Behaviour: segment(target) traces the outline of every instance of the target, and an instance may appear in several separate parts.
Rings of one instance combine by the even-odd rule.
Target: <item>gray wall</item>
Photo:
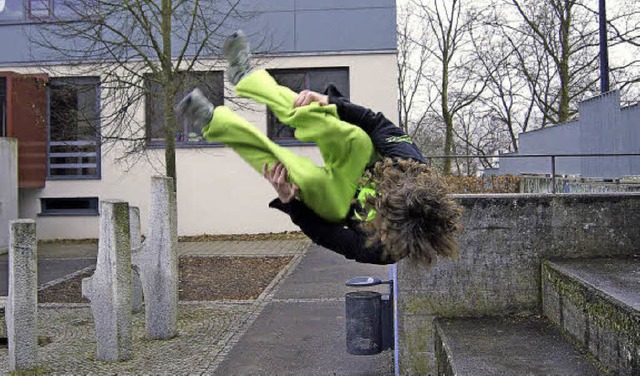
[[[613,91],[579,103],[579,119],[574,122],[554,126],[525,133],[519,135],[519,154],[605,154],[640,153],[640,105],[620,108],[620,91]],[[556,158],[556,173],[564,175],[578,175],[583,177],[616,178],[633,175],[640,175],[640,156],[610,157]],[[501,158],[499,174],[551,174],[550,158]]]
[[[540,270],[541,260],[555,257],[570,258],[637,253],[640,240],[640,193],[625,194],[510,195],[462,195],[456,196],[464,208],[462,220],[463,231],[459,237],[461,252],[458,260],[439,260],[436,266],[429,270],[402,260],[397,267],[400,354],[399,358],[402,374],[424,375],[435,372],[433,345],[433,320],[437,317],[448,317],[494,315],[524,312],[540,313]]]
[[[565,124],[519,134],[519,153],[510,153],[506,155],[555,154],[580,154],[580,144],[579,137],[575,137],[579,132],[579,122],[571,122]],[[551,158],[500,158],[500,164],[499,173],[517,175],[524,173],[535,174],[551,174]],[[572,175],[579,174],[581,166],[580,158],[556,158],[556,174]]]
[[[219,32],[221,37],[240,27],[250,35],[256,46],[260,40],[267,40],[264,49],[279,53],[305,53],[363,51],[394,51],[396,47],[396,7],[395,0],[325,0],[321,1],[303,0],[241,0],[238,10],[243,15],[251,15],[251,19],[231,19]],[[12,65],[16,63],[27,62],[47,61],[60,59],[48,51],[42,50],[29,43],[28,35],[36,35],[38,26],[25,23],[25,14],[0,19],[0,58],[0,65]],[[212,1],[207,3],[209,8],[220,8],[229,2]],[[178,30],[174,37],[177,41],[180,37]],[[212,25],[216,13],[212,12]],[[60,44],[70,43],[61,39]]]
[[[13,138],[0,138],[0,234],[0,254],[7,252],[9,241],[9,221],[14,220],[18,218],[18,159],[17,140]]]
[[[640,103],[636,103],[635,105],[623,108],[620,113],[621,121],[626,124],[632,124],[626,128],[625,149],[636,153],[640,153]],[[630,159],[629,166],[632,175],[640,173],[640,157],[635,157]]]

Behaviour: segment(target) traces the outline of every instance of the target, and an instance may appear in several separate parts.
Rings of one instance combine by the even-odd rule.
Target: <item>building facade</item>
[[[584,178],[617,179],[640,175],[640,154],[640,141],[640,105],[621,107],[619,91],[612,91],[579,103],[578,119],[565,123],[519,134],[519,152],[506,154],[507,158],[500,158],[499,173],[516,175],[527,174],[552,174],[551,155],[592,155],[579,157],[573,156],[556,157],[555,170],[557,175],[575,176]],[[518,155],[545,155],[545,157],[518,157]],[[621,156],[597,156],[597,154],[624,154]]]
[[[98,237],[99,201],[105,199],[121,199],[141,208],[142,226],[145,233],[150,203],[150,176],[164,174],[164,136],[160,126],[163,116],[157,96],[147,94],[138,105],[130,108],[131,120],[144,125],[145,152],[125,159],[126,141],[107,143],[109,128],[96,135],[89,130],[99,128],[104,114],[104,79],[99,70],[89,74],[39,46],[34,46],[30,37],[58,7],[57,1],[5,0],[0,11],[0,42],[3,52],[0,56],[0,137],[17,137],[19,153],[19,218],[36,218],[39,239],[71,239]],[[382,112],[393,121],[397,120],[396,39],[396,8],[394,0],[309,1],[305,0],[241,1],[237,12],[251,13],[251,19],[238,18],[225,27],[229,30],[243,29],[257,46],[267,34],[271,48],[258,59],[259,68],[268,69],[280,83],[297,90],[307,89],[322,90],[327,83],[335,83],[352,101]],[[285,215],[266,206],[276,195],[269,184],[230,149],[220,144],[207,144],[198,131],[180,125],[176,135],[178,235],[265,233],[298,230]],[[204,58],[188,75],[206,83],[204,90],[215,104],[229,105],[276,142],[322,165],[320,154],[315,146],[295,141],[292,130],[278,123],[265,107],[233,96],[233,89],[223,76],[226,68],[224,61]],[[160,89],[149,80],[149,93]]]

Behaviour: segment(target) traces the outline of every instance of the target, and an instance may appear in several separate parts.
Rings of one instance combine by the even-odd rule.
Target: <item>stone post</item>
[[[90,300],[96,329],[97,351],[97,359],[104,361],[118,361],[127,360],[132,357],[132,333],[131,322],[132,318],[131,287],[131,257],[129,217],[128,202],[114,200],[110,201],[101,201],[100,235],[96,270],[93,276],[82,280],[82,295]]]
[[[18,144],[17,139],[11,138],[0,138],[0,234],[0,254],[6,253],[9,246],[9,221],[18,219]]]
[[[131,251],[132,263],[137,254],[142,251],[142,239],[141,235],[140,212],[139,208],[131,206],[129,208],[130,227]],[[143,297],[143,291],[139,268],[135,265],[132,265],[132,312],[137,313],[142,311]]]
[[[36,225],[34,219],[10,221],[9,281],[8,298],[6,309],[6,316],[9,360],[9,371],[27,370],[37,366],[37,273],[37,256]]]
[[[151,186],[151,199],[148,236],[140,253],[134,255],[134,264],[140,269],[145,301],[146,334],[148,339],[166,339],[173,338],[177,333],[178,279],[177,230],[177,211],[173,179],[160,176],[153,176]]]

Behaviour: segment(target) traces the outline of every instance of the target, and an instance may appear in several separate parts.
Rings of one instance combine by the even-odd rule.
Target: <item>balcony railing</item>
[[[63,179],[92,178],[99,177],[100,171],[100,161],[99,148],[96,141],[88,140],[80,141],[52,141],[49,143],[48,164],[49,178],[58,179]]]

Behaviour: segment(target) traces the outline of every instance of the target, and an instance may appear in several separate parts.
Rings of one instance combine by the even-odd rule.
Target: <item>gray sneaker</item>
[[[222,54],[227,59],[229,66],[227,70],[227,78],[234,86],[247,74],[252,70],[250,47],[245,35],[240,29],[238,31],[225,38],[222,48]]]
[[[184,121],[188,121],[190,129],[200,129],[209,124],[213,116],[214,106],[203,94],[198,88],[196,88],[182,99],[176,107],[177,111]]]

